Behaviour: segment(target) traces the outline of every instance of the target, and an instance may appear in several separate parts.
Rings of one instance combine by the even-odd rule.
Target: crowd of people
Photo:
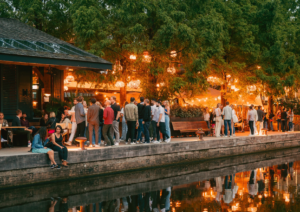
[[[276,119],[277,123],[277,128],[278,132],[282,131],[283,132],[289,131],[293,131],[294,125],[293,126],[294,115],[293,110],[290,108],[287,112],[286,108],[280,109],[277,111],[276,115],[271,111],[266,113],[260,105],[256,107],[253,105],[249,106],[247,113],[246,118],[243,119],[241,114],[238,115],[235,109],[237,107],[234,105],[229,105],[229,102],[226,102],[226,107],[219,103],[217,104],[216,108],[212,109],[212,111],[210,114],[208,108],[205,108],[204,113],[204,121],[206,121],[208,128],[212,127],[215,129],[215,133],[216,137],[224,136],[225,137],[231,136],[235,136],[236,128],[240,128],[244,131],[245,126],[249,126],[250,130],[249,136],[262,135],[263,129],[268,129],[275,132],[273,125]]]

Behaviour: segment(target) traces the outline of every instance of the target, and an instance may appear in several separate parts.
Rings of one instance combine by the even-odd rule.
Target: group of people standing
[[[130,144],[143,143],[157,143],[161,142],[160,133],[162,134],[162,140],[166,142],[170,142],[171,135],[170,130],[170,120],[169,116],[170,112],[170,108],[168,100],[163,102],[153,99],[151,101],[151,106],[149,100],[141,96],[139,104],[132,96],[129,103],[126,101],[122,110],[116,101],[116,97],[114,95],[104,102],[104,108],[95,98],[91,98],[89,107],[85,106],[86,104],[81,96],[73,100],[74,105],[70,111],[66,111],[62,116],[60,123],[69,122],[68,116],[71,116],[72,129],[69,141],[64,144],[71,145],[74,137],[88,137],[90,147],[100,147],[102,135],[103,137],[105,146],[119,145],[120,141],[125,141],[127,145],[130,139]],[[122,118],[122,138],[120,135],[119,123]],[[88,129],[88,135],[85,133]]]
[[[228,137],[228,128],[230,133],[229,137],[230,136],[235,136],[235,127],[241,127],[243,130],[246,122],[247,122],[249,126],[250,130],[250,136],[258,135],[262,135],[262,129],[270,127],[270,131],[274,131],[273,123],[276,119],[277,123],[277,129],[279,133],[279,131],[286,132],[287,130],[292,131],[293,127],[294,114],[292,109],[286,110],[285,108],[278,110],[275,116],[272,111],[268,113],[263,110],[261,105],[256,108],[252,104],[249,108],[245,120],[247,121],[244,123],[242,118],[237,116],[234,105],[229,106],[229,102],[226,102],[225,108],[222,104],[218,103],[216,108],[214,108],[210,114],[207,107],[204,111],[204,120],[206,121],[208,128],[215,126],[215,133],[216,137],[220,137],[223,130],[223,136]]]

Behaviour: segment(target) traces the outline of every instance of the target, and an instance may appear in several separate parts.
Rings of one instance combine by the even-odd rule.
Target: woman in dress
[[[51,136],[51,140],[48,142],[52,142],[49,144],[47,142],[47,146],[53,150],[53,151],[57,151],[59,155],[60,160],[61,158],[62,164],[63,166],[67,166],[68,162],[67,163],[68,154],[68,150],[65,146],[64,147],[62,143],[63,139],[63,136],[62,138],[63,131],[62,127],[58,125],[58,126],[55,127],[55,134],[54,132]]]
[[[165,111],[165,118],[166,132],[169,137],[170,138],[171,138],[170,123],[170,116],[169,118],[170,114],[170,108],[169,101],[165,100],[167,101],[164,101]]]
[[[128,103],[127,100],[124,104],[124,105],[121,110],[121,114],[120,112],[122,119],[122,135],[121,140],[126,141],[126,137],[128,129],[126,121],[124,114],[125,107]]]
[[[51,162],[51,168],[54,169],[52,168],[60,169],[60,166],[55,162],[54,155],[54,151],[49,148],[43,146],[44,142],[45,144],[47,131],[46,127],[41,127],[35,136],[34,136],[31,148],[33,153],[41,153],[48,154],[48,156]]]

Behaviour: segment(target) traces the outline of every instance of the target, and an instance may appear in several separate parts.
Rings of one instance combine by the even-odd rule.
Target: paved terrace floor
[[[21,155],[32,154],[32,152],[27,152],[31,149],[27,147],[15,147],[13,148],[2,148],[0,151],[0,157],[4,156]],[[183,137],[181,138],[172,138],[171,141],[172,143],[185,142],[199,141],[199,137]],[[286,133],[280,132],[268,132],[268,135],[281,135],[291,133],[300,133],[300,132],[294,132],[296,131],[292,132],[284,132]],[[219,138],[207,136],[203,138],[205,140],[228,139],[228,137],[219,137]],[[236,137],[242,137],[249,136],[249,132],[244,132],[246,133],[236,133]],[[73,146],[67,146],[70,152],[71,151],[79,151],[79,147]],[[109,147],[102,146],[100,147],[86,147],[87,150],[98,149],[108,148]],[[119,146],[114,146],[109,148],[121,148],[126,145],[124,142],[121,142]],[[162,145],[160,144],[156,144],[150,143],[152,144],[135,144],[138,145]]]

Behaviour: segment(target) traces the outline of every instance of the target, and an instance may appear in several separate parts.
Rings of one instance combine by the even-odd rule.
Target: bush
[[[173,116],[183,118],[201,117],[203,114],[202,110],[203,111],[202,107],[198,106],[179,106],[178,104],[174,104],[176,105],[171,106],[171,116]]]

